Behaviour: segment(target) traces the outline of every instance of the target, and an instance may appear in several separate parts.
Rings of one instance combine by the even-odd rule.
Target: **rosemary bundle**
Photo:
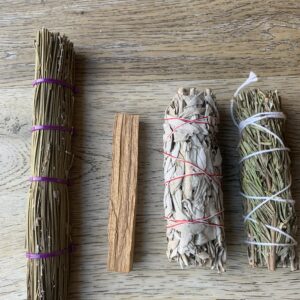
[[[164,198],[165,218],[167,222],[167,230],[166,234],[168,243],[167,250],[167,256],[170,261],[178,261],[181,267],[192,265],[208,266],[219,271],[224,271],[224,266],[226,259],[225,239],[223,221],[223,196],[221,188],[221,166],[222,160],[216,136],[219,117],[214,95],[208,88],[204,93],[192,88],[190,89],[180,89],[171,102],[165,113],[164,134],[164,166],[165,188]]]
[[[239,152],[241,157],[240,164],[241,190],[244,200],[245,226],[247,234],[248,253],[249,263],[252,267],[259,266],[267,266],[269,270],[273,270],[280,265],[285,266],[290,265],[292,270],[297,269],[296,242],[294,238],[296,233],[296,217],[294,205],[291,194],[291,180],[289,150],[285,145],[283,135],[285,116],[281,111],[280,98],[277,91],[262,92],[259,88],[236,94],[233,102],[234,106],[233,116],[239,128],[240,134]]]
[[[66,299],[69,268],[69,253],[72,247],[70,235],[69,212],[68,178],[73,158],[71,151],[72,119],[74,100],[74,54],[73,45],[66,36],[62,36],[58,33],[52,33],[43,28],[37,35],[35,43],[36,56],[35,79],[33,83],[35,87],[33,113],[31,164],[31,183],[29,193],[27,217],[26,254],[28,260],[27,267],[27,299]]]

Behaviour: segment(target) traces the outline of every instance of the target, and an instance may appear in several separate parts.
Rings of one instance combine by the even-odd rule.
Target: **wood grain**
[[[108,271],[123,272],[128,272],[132,270],[134,247],[135,224],[136,218],[137,194],[138,153],[139,116],[119,113],[115,116],[113,140],[112,161],[112,169],[110,193],[110,200],[108,226],[108,258],[107,267]]]
[[[69,300],[126,299],[294,299],[300,299],[300,271],[291,273],[287,268],[271,273],[264,269],[249,269],[248,264],[242,218],[242,200],[239,195],[238,157],[236,148],[239,135],[231,120],[229,112],[230,100],[235,90],[248,75],[251,68],[259,75],[260,81],[254,85],[266,89],[278,89],[283,97],[282,106],[288,117],[286,131],[287,144],[291,149],[293,181],[292,191],[297,204],[297,213],[300,217],[300,68],[300,2],[296,0],[279,1],[275,0],[206,1],[198,0],[182,1],[136,0],[29,1],[13,0],[8,2],[0,0],[0,222],[0,300],[17,300],[26,298],[26,263],[24,251],[26,199],[28,190],[30,137],[33,90],[31,85],[34,75],[34,56],[33,41],[37,30],[43,26],[65,33],[74,43],[77,54],[76,79],[80,92],[76,98],[74,121],[76,129],[73,146],[76,157],[71,174],[72,184],[70,188],[72,236],[78,250],[72,255]],[[189,269],[181,271],[176,264],[170,264],[166,258],[165,222],[163,218],[163,156],[157,151],[162,149],[163,119],[164,111],[179,86],[210,88],[216,93],[221,119],[219,139],[223,157],[225,221],[228,250],[227,273],[220,275],[210,270]],[[110,273],[106,270],[108,246],[107,235],[109,192],[111,169],[112,130],[114,114],[121,111],[140,115],[140,149],[135,249],[133,271],[127,274]]]

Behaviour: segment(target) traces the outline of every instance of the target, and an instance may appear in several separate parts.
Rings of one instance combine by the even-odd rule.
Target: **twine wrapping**
[[[167,256],[170,261],[177,261],[182,267],[191,265],[208,266],[219,271],[224,271],[226,256],[223,217],[223,197],[221,187],[221,166],[222,160],[216,137],[219,118],[214,96],[210,90],[200,92],[193,88],[191,89],[180,89],[171,102],[165,113],[164,134],[164,166],[165,188],[164,198],[165,218],[167,222]]]
[[[73,89],[74,85],[74,54],[73,45],[65,36],[42,29],[38,34],[35,42],[36,56],[33,116],[31,163],[31,171],[27,218],[26,253],[27,261],[27,299],[66,299],[69,273],[69,254],[72,244],[70,235],[69,212],[68,179],[73,157],[71,150],[71,141],[72,135],[68,129],[72,127],[72,120],[74,101]],[[42,80],[38,81],[39,78],[51,78],[54,80]]]

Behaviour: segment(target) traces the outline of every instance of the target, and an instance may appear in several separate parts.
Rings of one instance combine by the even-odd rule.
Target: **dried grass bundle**
[[[73,157],[71,152],[72,120],[74,100],[74,52],[73,45],[66,36],[62,36],[58,33],[52,33],[44,29],[38,32],[35,44],[36,54],[35,77],[35,86],[32,135],[31,168],[31,181],[28,204],[26,245],[28,262],[27,267],[27,293],[28,299],[66,299],[69,268],[69,253],[71,246],[69,215],[68,179]]]

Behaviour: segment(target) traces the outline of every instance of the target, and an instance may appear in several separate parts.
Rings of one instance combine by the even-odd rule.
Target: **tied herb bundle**
[[[165,188],[164,198],[165,218],[167,222],[167,230],[166,234],[168,243],[167,250],[167,256],[170,261],[178,261],[181,267],[192,265],[208,266],[219,271],[224,271],[224,266],[226,259],[225,239],[223,221],[223,196],[221,188],[221,166],[222,160],[216,136],[219,117],[214,95],[208,88],[204,93],[192,88],[190,89],[180,89],[171,102],[165,113],[164,134],[164,166]]]
[[[72,87],[74,83],[74,52],[73,45],[66,36],[62,36],[58,33],[52,33],[45,29],[38,32],[35,44],[36,55],[35,76],[35,86],[33,115],[31,162],[31,183],[29,193],[27,217],[26,254],[28,259],[27,268],[27,299],[67,299],[67,285],[69,274],[69,254],[71,247],[69,212],[68,178],[73,158],[71,151],[72,121],[74,98]]]
[[[247,234],[248,253],[249,263],[252,267],[259,266],[267,266],[269,270],[275,270],[278,265],[286,266],[290,265],[292,270],[297,269],[298,265],[296,251],[296,242],[294,238],[296,233],[296,217],[294,205],[291,194],[291,180],[289,150],[284,144],[283,134],[285,117],[281,111],[280,98],[277,91],[271,91],[263,92],[257,89],[239,93],[235,98],[233,103],[235,108],[233,114],[240,131],[239,151],[241,156],[240,166],[241,186],[244,199],[245,226]]]

